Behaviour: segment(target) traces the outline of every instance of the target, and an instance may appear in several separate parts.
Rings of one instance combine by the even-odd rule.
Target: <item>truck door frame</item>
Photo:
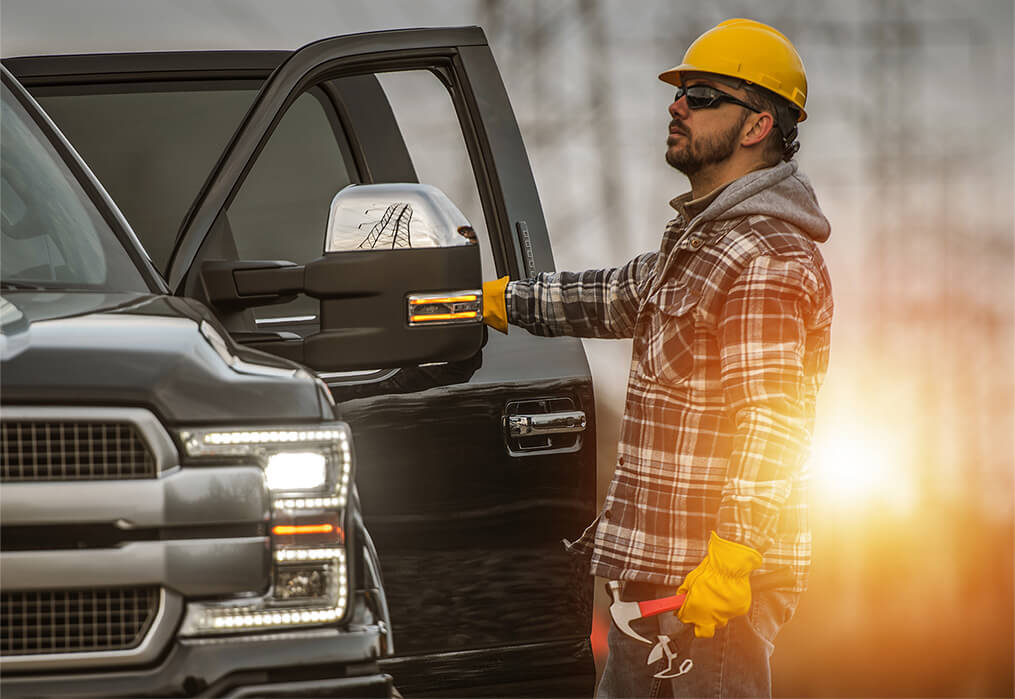
[[[445,29],[413,29],[342,36],[314,42],[290,55],[269,77],[198,194],[181,227],[182,232],[170,260],[167,276],[170,287],[179,293],[201,246],[215,222],[238,189],[254,160],[290,104],[307,88],[336,77],[390,70],[431,69],[446,77],[476,174],[498,272],[518,278],[539,270],[553,270],[545,222],[525,148],[503,84],[482,30],[476,27]]]

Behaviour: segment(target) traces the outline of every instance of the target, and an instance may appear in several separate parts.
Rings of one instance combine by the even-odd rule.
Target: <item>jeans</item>
[[[692,625],[685,625],[671,612],[631,622],[631,627],[653,643],[648,645],[625,636],[612,622],[608,634],[609,655],[596,696],[602,698],[709,697],[771,697],[770,659],[778,630],[793,616],[800,594],[784,589],[756,591],[752,596],[752,607],[747,615],[735,618],[725,627],[717,629],[713,638],[695,638]],[[630,582],[624,589],[623,600],[640,601],[674,594],[674,588]],[[668,637],[668,649],[674,657],[670,660],[665,649],[661,647],[655,651],[661,657],[650,666],[646,663],[649,655],[660,641],[659,635]],[[667,674],[670,678],[653,677],[659,673]]]

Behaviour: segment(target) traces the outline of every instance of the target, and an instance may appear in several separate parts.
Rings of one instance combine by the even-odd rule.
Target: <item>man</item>
[[[590,573],[622,582],[624,600],[640,601],[672,594],[675,587],[688,596],[676,616],[664,615],[634,622],[642,636],[668,643],[679,662],[646,663],[651,648],[610,628],[608,662],[598,691],[601,696],[748,696],[771,696],[769,661],[777,631],[792,615],[806,583],[810,559],[805,460],[809,446],[816,395],[827,369],[832,300],[827,270],[815,243],[826,240],[831,229],[795,162],[797,123],[805,118],[806,79],[802,63],[789,39],[770,27],[747,19],[727,20],[698,38],[686,52],[683,63],[659,76],[677,87],[667,141],[666,161],[689,178],[692,190],[670,202],[678,214],[666,226],[660,249],[611,270],[548,274],[508,284],[506,278],[486,284],[486,321],[505,332],[508,321],[538,335],[633,338],[633,355],[615,474],[599,517],[570,549],[590,556]],[[752,596],[752,574],[791,570],[789,582],[773,589],[759,583]]]

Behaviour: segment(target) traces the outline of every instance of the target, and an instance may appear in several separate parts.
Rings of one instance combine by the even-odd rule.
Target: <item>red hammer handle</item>
[[[672,596],[644,601],[638,603],[639,608],[642,617],[654,616],[661,613],[673,611],[681,607],[686,597],[685,593]]]

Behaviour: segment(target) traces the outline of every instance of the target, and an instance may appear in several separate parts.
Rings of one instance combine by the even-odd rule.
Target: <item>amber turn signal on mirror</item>
[[[408,296],[408,322],[410,326],[428,325],[469,324],[482,322],[482,290],[468,290],[439,294],[412,294]]]

